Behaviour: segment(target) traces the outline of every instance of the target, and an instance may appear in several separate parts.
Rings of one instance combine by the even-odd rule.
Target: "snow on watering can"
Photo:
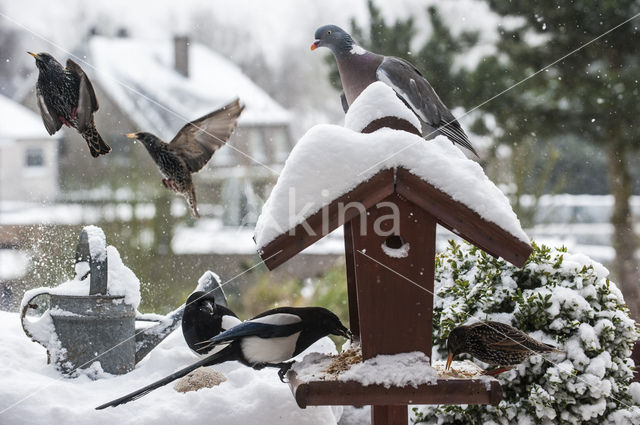
[[[103,371],[112,374],[124,374],[128,372],[180,324],[184,309],[184,305],[165,316],[139,313],[136,308],[140,301],[139,282],[135,274],[122,263],[118,251],[113,247],[107,248],[104,232],[96,226],[87,226],[81,231],[76,252],[75,279],[55,287],[45,287],[29,290],[24,295],[21,306],[21,318],[24,331],[32,340],[41,344],[47,349],[49,363],[54,363],[61,372],[68,375],[79,369],[89,368],[98,360]],[[215,289],[220,302],[225,303],[218,276],[209,271],[200,278],[197,290],[211,291]],[[34,321],[27,317],[27,311],[40,307],[34,300],[43,296],[49,298],[49,307],[38,320]],[[136,330],[136,321],[157,322],[157,324]]]

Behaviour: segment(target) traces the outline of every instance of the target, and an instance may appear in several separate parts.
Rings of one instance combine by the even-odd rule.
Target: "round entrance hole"
[[[404,244],[405,243],[403,239],[400,235],[391,235],[386,238],[386,239],[384,243],[385,244],[387,248],[394,249],[400,249]]]
[[[404,258],[408,256],[410,247],[410,244],[405,242],[401,236],[397,235],[389,235],[386,239],[381,245],[383,252],[388,256],[394,258]]]

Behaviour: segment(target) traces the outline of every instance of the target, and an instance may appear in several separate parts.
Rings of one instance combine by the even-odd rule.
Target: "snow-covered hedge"
[[[446,337],[454,327],[477,318],[483,320],[496,320],[516,326],[538,339],[562,347],[568,354],[556,354],[545,357],[533,356],[517,368],[498,376],[503,389],[503,399],[498,406],[428,406],[414,409],[415,421],[436,424],[640,424],[640,411],[637,398],[640,387],[637,383],[630,386],[633,364],[629,357],[638,333],[635,322],[630,318],[621,293],[614,283],[608,280],[606,268],[583,255],[570,254],[564,249],[552,249],[536,246],[525,267],[519,269],[500,259],[496,259],[467,244],[461,245],[451,242],[447,250],[437,257],[435,282],[434,345],[441,357],[445,357]]]

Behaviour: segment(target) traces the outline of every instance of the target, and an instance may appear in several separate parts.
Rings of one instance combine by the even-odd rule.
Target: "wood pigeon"
[[[363,90],[375,81],[383,82],[392,88],[398,96],[416,115],[422,123],[424,138],[431,139],[440,134],[478,155],[458,121],[440,99],[424,76],[410,63],[400,58],[372,53],[359,46],[346,31],[335,25],[325,25],[316,30],[314,42],[311,46],[311,50],[321,47],[328,47],[335,56],[344,92],[340,95],[345,112]]]

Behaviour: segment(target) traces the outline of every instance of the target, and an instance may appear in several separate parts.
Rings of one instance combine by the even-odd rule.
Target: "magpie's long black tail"
[[[114,407],[141,398],[152,391],[186,375],[197,368],[204,366],[208,366],[224,362],[228,360],[234,360],[233,355],[235,347],[230,346],[209,356],[155,382],[117,399],[96,407],[96,410],[100,410],[108,407]]]

